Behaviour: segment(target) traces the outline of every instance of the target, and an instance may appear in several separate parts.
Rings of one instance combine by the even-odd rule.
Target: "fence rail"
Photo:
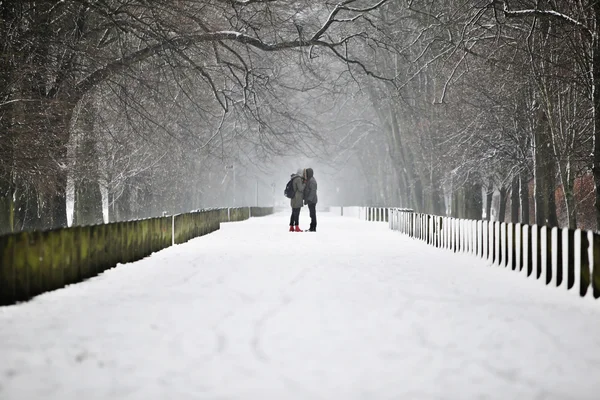
[[[39,294],[85,280],[121,263],[126,263],[139,260],[157,251],[218,230],[221,222],[232,222],[245,220],[253,216],[262,216],[274,213],[272,207],[242,207],[204,210],[171,216],[87,226],[66,228],[48,231],[21,232],[0,236],[0,306],[27,300]]]
[[[590,231],[532,225],[460,219],[416,213],[409,209],[374,207],[332,207],[332,212],[342,215],[350,214],[364,220],[388,222],[390,228],[434,246],[455,252],[472,254],[487,261],[492,266],[508,268],[527,277],[540,280],[545,284],[571,291],[583,297],[590,293],[595,298],[600,298],[600,235]]]

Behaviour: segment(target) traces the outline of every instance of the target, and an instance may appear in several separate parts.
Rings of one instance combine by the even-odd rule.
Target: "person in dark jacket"
[[[292,211],[290,221],[290,225],[289,232],[303,232],[299,227],[299,216],[301,209],[303,206],[303,198],[305,186],[304,181],[304,169],[300,168],[296,174],[292,174],[292,183],[295,195],[290,200]]]
[[[314,177],[314,173],[312,168],[307,168],[305,171],[306,176],[306,180],[304,192],[304,201],[306,205],[308,205],[311,221],[309,231],[312,232],[316,232],[317,223],[316,212],[316,206],[318,201],[317,194],[317,182]]]

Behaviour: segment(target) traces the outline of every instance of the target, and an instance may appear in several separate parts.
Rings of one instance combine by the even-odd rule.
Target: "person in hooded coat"
[[[291,232],[303,232],[299,227],[299,217],[301,209],[303,206],[303,196],[305,187],[304,180],[304,169],[300,168],[297,173],[292,175],[292,182],[293,188],[295,192],[294,196],[290,200],[292,211],[289,230]]]
[[[311,221],[309,231],[312,232],[316,232],[317,223],[316,210],[316,206],[318,201],[317,194],[317,182],[314,177],[314,173],[312,168],[307,168],[305,171],[306,179],[304,193],[304,201],[306,205],[308,205]]]

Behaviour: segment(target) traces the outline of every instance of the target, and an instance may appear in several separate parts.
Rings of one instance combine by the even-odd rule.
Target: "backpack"
[[[294,178],[290,179],[286,185],[284,192],[284,195],[288,198],[292,199],[295,195],[295,191],[293,187],[293,179]]]

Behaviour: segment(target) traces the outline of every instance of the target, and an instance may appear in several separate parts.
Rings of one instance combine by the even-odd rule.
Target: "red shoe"
[[[294,228],[295,227],[291,226],[290,225],[289,232],[294,232]]]
[[[295,232],[303,232],[299,227],[297,224],[295,227]]]

